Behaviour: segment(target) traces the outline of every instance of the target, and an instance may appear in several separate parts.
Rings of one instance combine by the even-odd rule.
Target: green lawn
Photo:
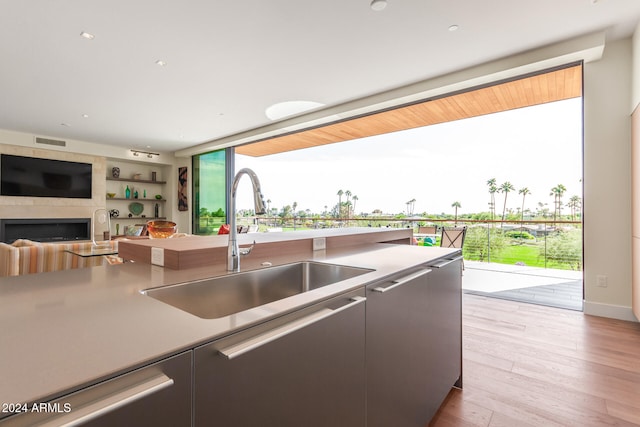
[[[497,253],[492,253],[490,261],[496,263],[514,265],[517,263],[521,263],[527,266],[571,270],[572,268],[571,264],[567,262],[565,263],[548,260],[545,265],[545,259],[540,254],[540,248],[534,244],[529,244],[525,245],[509,245],[502,249]]]
[[[523,263],[524,265],[538,267],[545,267],[545,260],[540,256],[540,252],[538,246],[522,245],[509,245],[496,254],[492,254],[491,258],[491,262],[506,264],[510,264]]]

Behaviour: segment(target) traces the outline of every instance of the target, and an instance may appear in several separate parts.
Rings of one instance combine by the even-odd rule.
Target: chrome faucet
[[[240,177],[245,174],[251,179],[253,190],[255,209],[256,214],[265,214],[265,206],[259,180],[255,172],[247,168],[242,168],[236,175],[233,181],[230,192],[230,206],[229,219],[230,225],[227,258],[227,271],[240,271],[240,256],[250,254],[252,247],[240,249],[237,240],[236,213],[236,192]]]

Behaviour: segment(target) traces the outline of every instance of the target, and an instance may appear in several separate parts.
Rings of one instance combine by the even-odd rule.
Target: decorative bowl
[[[168,238],[175,234],[177,230],[177,225],[175,222],[162,220],[157,220],[153,221],[147,221],[147,228],[150,238]]]
[[[134,202],[129,204],[129,211],[134,215],[139,216],[144,210],[144,205],[138,202]]]
[[[116,193],[107,193],[107,197],[110,198],[114,198],[116,195]]]
[[[162,195],[158,194],[154,196],[156,197],[155,198],[159,200],[163,199],[162,198]]]

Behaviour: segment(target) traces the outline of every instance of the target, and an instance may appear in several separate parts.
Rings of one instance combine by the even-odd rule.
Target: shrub
[[[546,247],[546,256],[548,261],[552,261],[559,264],[568,264],[572,270],[582,270],[582,235],[580,230],[570,230],[568,231],[559,231],[551,235],[547,236]],[[545,248],[541,246],[540,251],[544,257]]]
[[[466,232],[464,247],[464,254],[466,259],[482,261],[488,260],[489,254],[493,255],[497,253],[506,246],[506,241],[501,230],[493,228],[489,229],[482,227],[469,227]]]
[[[504,234],[509,238],[520,239],[532,240],[536,238],[535,237],[529,233],[524,231],[509,231]]]

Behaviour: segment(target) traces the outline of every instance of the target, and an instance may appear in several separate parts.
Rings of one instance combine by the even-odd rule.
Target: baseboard
[[[638,320],[634,314],[631,307],[627,307],[607,304],[584,301],[584,306],[583,310],[584,314],[610,318],[627,321],[638,322]]]

